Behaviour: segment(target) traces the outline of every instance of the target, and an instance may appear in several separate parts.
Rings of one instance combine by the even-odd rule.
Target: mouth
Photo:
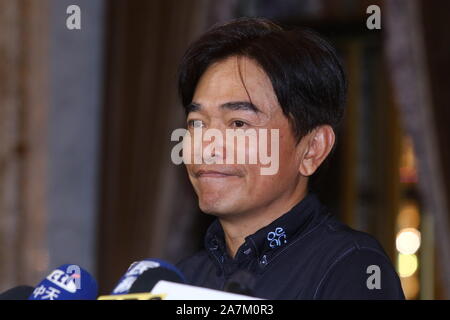
[[[232,172],[225,171],[207,170],[200,170],[196,172],[195,175],[198,178],[222,178],[237,177],[238,175]]]

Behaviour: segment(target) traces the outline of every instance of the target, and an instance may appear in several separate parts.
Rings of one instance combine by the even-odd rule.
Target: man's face
[[[193,136],[194,127],[202,127],[202,129],[219,129],[226,136],[225,129],[267,129],[268,135],[268,151],[273,147],[270,143],[270,129],[279,129],[279,160],[279,168],[277,173],[273,175],[261,175],[261,167],[268,167],[259,163],[253,164],[226,164],[225,157],[229,141],[221,145],[222,151],[216,151],[215,156],[223,158],[223,164],[190,164],[186,164],[190,180],[199,198],[199,206],[203,212],[213,214],[223,218],[255,212],[270,205],[274,202],[289,198],[303,177],[299,174],[300,154],[293,131],[277,100],[270,81],[266,74],[253,60],[243,57],[238,58],[234,56],[214,64],[209,67],[200,79],[196,88],[187,121],[189,131]],[[247,154],[257,152],[246,143],[244,152]],[[246,104],[251,102],[256,110]],[[212,142],[203,142],[204,147]]]

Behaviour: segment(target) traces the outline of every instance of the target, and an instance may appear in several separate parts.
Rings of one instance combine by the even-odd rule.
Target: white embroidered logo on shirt
[[[275,248],[281,246],[284,242],[284,244],[287,243],[287,237],[285,232],[283,228],[279,227],[277,227],[274,232],[269,232],[267,235],[267,240],[269,241],[269,245],[271,248]]]

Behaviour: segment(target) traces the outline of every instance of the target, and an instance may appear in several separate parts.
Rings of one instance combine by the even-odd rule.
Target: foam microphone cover
[[[151,291],[158,281],[163,280],[179,283],[186,283],[180,272],[176,272],[172,270],[160,267],[162,268],[149,269],[145,271],[142,275],[137,278],[137,279],[131,287],[129,293],[145,293]]]
[[[34,289],[33,287],[24,285],[22,286],[18,286],[10,289],[0,294],[0,300],[27,300],[29,296],[30,296]]]
[[[121,295],[131,293],[130,290],[132,286],[143,273],[149,270],[155,270],[149,274],[154,274],[156,278],[159,276],[165,276],[161,273],[157,275],[157,272],[165,272],[163,270],[170,270],[175,273],[178,273],[179,277],[184,278],[180,271],[173,265],[165,261],[158,259],[151,258],[153,259],[146,259],[141,261],[137,261],[131,264],[127,271],[121,278],[113,290],[111,294],[114,295]]]

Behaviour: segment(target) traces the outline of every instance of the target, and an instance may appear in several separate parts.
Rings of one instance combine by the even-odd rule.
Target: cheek
[[[192,173],[193,171],[193,165],[191,164],[185,164],[185,167],[188,173]]]
[[[251,144],[249,140],[248,142],[247,140],[245,153],[246,157],[246,162],[249,164],[256,164],[260,157],[259,156],[259,139],[257,138],[255,138]]]
[[[287,130],[278,130],[278,134],[274,136],[268,129],[266,136],[262,135],[258,135],[258,143],[255,145],[247,145],[246,151],[247,161],[253,157],[258,159],[258,163],[254,165],[253,164],[247,165],[248,179],[248,183],[251,187],[258,188],[278,187],[286,184],[290,180],[295,178],[298,172],[299,162],[296,156],[296,146],[295,141],[291,133]],[[268,168],[270,167],[277,167],[275,174],[262,174],[262,168]],[[266,163],[261,163],[261,156],[265,158]],[[276,166],[273,162],[277,162]]]
[[[195,165],[193,164],[186,164],[185,166],[187,171],[188,177],[191,183],[195,190],[198,186],[198,179],[194,178],[195,172]]]
[[[261,167],[259,166],[251,166],[251,168],[247,168],[248,174],[245,189],[246,197],[246,199],[252,199],[252,201],[266,201],[274,198],[295,186],[297,179],[298,170],[291,164],[287,166],[280,163],[280,167],[277,174],[273,175],[261,175],[260,171]]]
[[[286,130],[280,130],[280,142],[279,146],[280,160],[280,169],[284,168],[290,170],[294,167],[294,171],[299,166],[297,154],[297,147],[295,138],[291,132]]]
[[[247,168],[248,176],[247,174],[246,189],[245,191],[247,199],[268,199],[272,198],[274,194],[278,194],[278,190],[283,189],[284,185],[285,179],[282,179],[280,174],[274,175],[260,175],[260,166],[252,166],[251,168]]]

